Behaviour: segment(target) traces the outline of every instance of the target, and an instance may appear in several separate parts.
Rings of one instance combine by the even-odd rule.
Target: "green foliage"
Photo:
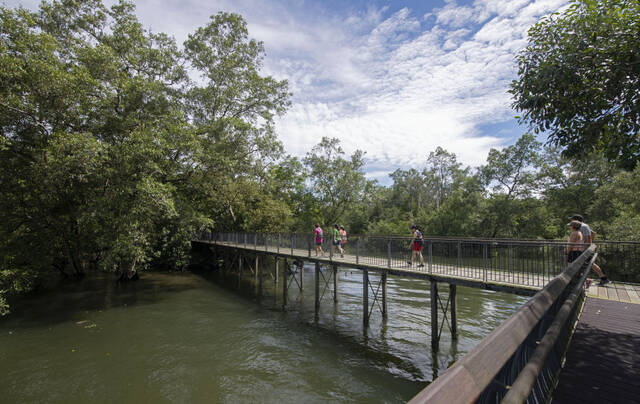
[[[364,153],[357,149],[349,159],[343,158],[344,152],[339,144],[339,140],[323,137],[320,143],[309,152],[304,159],[304,163],[308,168],[309,176],[311,183],[311,191],[317,202],[318,216],[315,220],[328,225],[343,221],[343,216],[347,208],[362,198],[367,182],[362,169],[364,164]]]
[[[607,158],[628,170],[632,170],[640,159],[640,104],[637,95],[640,91],[640,2],[633,0],[574,0],[571,6],[562,13],[545,18],[529,30],[529,46],[517,57],[519,79],[513,82],[511,92],[514,96],[514,107],[523,112],[522,121],[529,123],[536,132],[548,132],[550,141],[554,144],[563,147],[566,156],[582,158],[594,152],[604,152]]]
[[[273,133],[273,117],[284,112],[289,104],[288,83],[259,75],[264,50],[261,44],[247,37],[246,24],[239,15],[220,13],[190,36],[181,50],[171,37],[146,30],[136,18],[133,3],[122,1],[107,9],[99,0],[62,0],[42,3],[39,13],[0,7],[0,185],[0,253],[3,258],[0,276],[0,296],[28,289],[32,279],[54,269],[62,274],[81,276],[92,267],[121,271],[154,267],[181,268],[188,263],[189,243],[196,231],[208,227],[236,227],[266,231],[288,225],[292,215],[287,204],[271,193],[262,193],[265,181],[263,177],[283,149]],[[197,83],[188,77],[184,65],[202,76]],[[242,222],[233,214],[233,208],[240,210]]]

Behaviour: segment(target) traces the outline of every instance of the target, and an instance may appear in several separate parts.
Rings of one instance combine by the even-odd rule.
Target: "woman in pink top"
[[[314,231],[315,239],[316,251],[316,255],[317,257],[319,252],[323,257],[324,254],[322,248],[323,239],[324,237],[322,228],[321,228],[319,223],[317,223]]]

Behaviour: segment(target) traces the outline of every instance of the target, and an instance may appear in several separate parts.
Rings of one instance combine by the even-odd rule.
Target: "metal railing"
[[[565,254],[566,240],[519,240],[425,237],[422,252],[425,266],[418,268],[415,264],[413,269],[429,272],[435,272],[453,269],[456,275],[489,281],[502,281],[515,284],[529,283],[540,288],[566,268]],[[411,254],[409,250],[410,238],[393,236],[349,235],[345,248],[347,255],[355,257],[358,263],[396,268],[406,267]],[[315,240],[312,234],[287,233],[277,234],[253,233],[220,233],[202,232],[198,238],[202,240],[230,242],[246,248],[259,249],[265,251],[274,248],[283,253],[287,250],[306,250],[309,257],[315,257]],[[640,242],[620,241],[597,241],[598,258],[597,262],[610,279],[620,282],[640,283]],[[325,255],[330,259],[340,259],[331,248],[331,236],[326,233],[321,245]]]
[[[411,238],[357,235],[350,235],[344,246],[345,258],[341,257],[338,249],[331,247],[331,237],[326,234],[320,245],[324,254],[323,258],[335,261],[349,260],[353,263],[369,266],[410,269],[431,274],[443,274],[488,282],[497,282],[506,284],[542,287],[566,268],[565,252],[566,242],[550,241],[533,241],[425,238],[422,247],[422,261],[416,260],[409,266],[412,254]],[[316,258],[315,235],[290,233],[276,234],[252,233],[214,233],[206,232],[200,235],[199,239],[234,245],[243,248]]]
[[[535,403],[548,402],[555,385],[580,308],[585,298],[584,284],[588,273],[597,256],[595,246],[591,246],[577,260],[533,297],[520,309],[485,338],[472,350],[412,399],[409,403],[506,403]]]

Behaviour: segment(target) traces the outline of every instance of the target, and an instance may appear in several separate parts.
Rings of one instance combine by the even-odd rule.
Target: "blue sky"
[[[508,90],[510,81],[516,78],[515,54],[526,45],[526,30],[545,15],[561,10],[567,6],[568,0],[380,1],[229,0],[138,0],[136,4],[138,17],[147,28],[173,35],[180,44],[198,27],[206,24],[209,16],[220,11],[237,12],[247,20],[250,36],[264,43],[266,54],[263,72],[279,79],[287,79],[293,92],[292,107],[285,116],[278,118],[276,129],[289,154],[303,156],[324,136],[340,138],[347,154],[359,149],[366,152],[368,176],[389,184],[387,175],[397,168],[422,167],[429,153],[440,146],[455,154],[465,165],[478,166],[484,162],[490,148],[500,148],[511,144],[527,130],[517,125]],[[39,1],[4,0],[7,6],[21,5],[35,9]]]

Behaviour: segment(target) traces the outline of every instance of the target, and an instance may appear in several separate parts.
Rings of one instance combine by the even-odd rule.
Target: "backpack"
[[[418,230],[416,230],[416,237],[415,242],[418,245],[422,246],[424,243],[423,237],[421,232]]]

